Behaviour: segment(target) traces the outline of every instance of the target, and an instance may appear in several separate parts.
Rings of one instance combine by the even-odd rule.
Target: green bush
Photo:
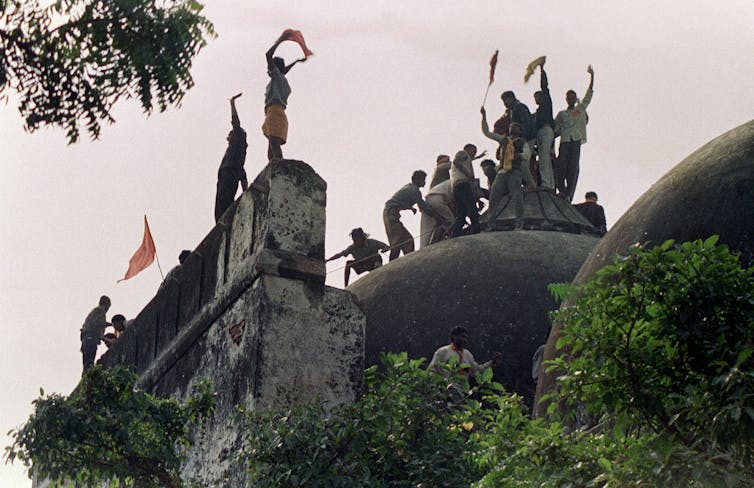
[[[553,405],[567,404],[590,413],[593,423],[574,430],[570,416],[531,420],[520,396],[508,394],[492,378],[491,369],[479,374],[473,390],[458,373],[456,362],[446,365],[444,376],[423,369],[423,360],[410,360],[405,353],[383,355],[384,369],[370,368],[365,373],[365,390],[359,401],[327,408],[320,404],[302,405],[285,412],[240,412],[238,419],[242,440],[230,469],[244,471],[251,486],[262,487],[573,487],[754,487],[752,450],[754,439],[754,268],[742,269],[736,256],[714,238],[677,245],[670,241],[651,249],[638,247],[599,272],[589,283],[569,291],[567,286],[552,286],[568,304],[554,316],[563,325],[558,347],[566,347],[570,354],[548,364],[563,371]],[[36,411],[28,423],[14,434],[16,442],[7,449],[6,458],[33,462],[35,471],[54,480],[72,479],[85,482],[117,478],[141,486],[180,486],[181,447],[190,441],[190,428],[211,411],[212,397],[207,385],[183,406],[172,400],[160,400],[133,389],[135,377],[121,371],[111,376],[95,367],[70,398],[51,396],[35,400]]]
[[[450,382],[463,382],[462,377],[450,372],[446,379],[421,367],[423,360],[410,360],[404,354],[382,356],[386,369],[380,372],[374,367],[366,370],[366,390],[358,402],[336,406],[328,411],[321,405],[304,405],[282,414],[243,414],[244,431],[247,435],[238,459],[247,466],[253,486],[309,486],[313,487],[392,486],[467,486],[482,475],[479,469],[469,461],[478,444],[477,427],[485,423],[485,410],[479,401],[458,399]],[[481,378],[486,388],[503,388],[489,382],[491,373]]]
[[[686,447],[705,453],[720,465],[731,464],[751,469],[754,444],[754,275],[754,268],[744,269],[726,246],[718,245],[716,237],[676,245],[672,240],[654,248],[634,247],[628,256],[616,259],[615,263],[602,269],[594,279],[570,292],[569,305],[554,315],[562,325],[562,333],[556,345],[570,349],[570,354],[552,363],[565,372],[560,378],[560,399],[583,405],[594,418],[612,418],[620,434],[626,431],[651,432],[672,438]]]
[[[34,412],[24,426],[10,433],[15,442],[6,448],[6,460],[12,462],[17,459],[29,467],[39,477],[49,479],[54,486],[66,486],[71,480],[93,486],[103,482],[125,482],[137,487],[173,487],[184,486],[179,474],[185,448],[190,446],[192,427],[200,424],[214,409],[214,397],[209,382],[199,382],[193,393],[183,404],[174,399],[161,399],[135,388],[137,375],[124,368],[104,369],[96,365],[86,372],[76,390],[68,397],[55,394],[46,396],[40,391],[40,397],[34,401]]]

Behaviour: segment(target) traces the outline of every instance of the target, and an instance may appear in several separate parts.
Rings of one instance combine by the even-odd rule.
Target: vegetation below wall
[[[554,314],[564,327],[558,344],[571,352],[546,367],[561,369],[560,389],[548,398],[553,401],[549,419],[530,419],[520,397],[507,394],[487,370],[471,388],[453,363],[446,367],[447,378],[425,370],[423,360],[411,360],[405,355],[383,355],[384,370],[367,369],[364,395],[356,402],[328,409],[321,405],[305,405],[286,412],[239,412],[238,424],[243,440],[230,467],[233,471],[244,470],[250,486],[305,486],[309,487],[394,486],[566,487],[589,486],[753,486],[754,477],[754,268],[742,268],[737,257],[711,239],[678,245],[669,242],[651,249],[637,247],[580,288],[551,287],[569,306]],[[139,481],[135,486],[177,486],[177,456],[190,437],[185,426],[197,424],[211,409],[211,395],[206,388],[182,406],[173,400],[117,401],[139,394],[115,373],[112,380],[95,368],[97,383],[89,375],[70,398],[50,397],[37,400],[35,415],[15,434],[16,442],[6,451],[6,458],[33,462],[35,470],[54,479],[100,479],[96,475]],[[120,443],[134,432],[146,434],[128,447],[137,447],[148,462],[137,465],[128,462],[130,450],[97,456],[79,444],[116,435]],[[139,476],[133,470],[164,458],[172,461],[165,469],[176,485],[163,484],[159,476]],[[592,422],[573,429],[575,414]],[[118,469],[107,471],[99,463],[103,458]],[[170,414],[141,416],[152,409]],[[171,407],[145,407],[163,401]]]

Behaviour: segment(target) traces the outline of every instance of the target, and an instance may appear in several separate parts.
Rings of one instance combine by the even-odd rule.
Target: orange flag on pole
[[[286,29],[283,33],[284,39],[292,41],[298,43],[302,49],[304,55],[306,59],[314,53],[308,48],[301,32],[301,31],[290,29]]]
[[[488,86],[490,86],[494,81],[494,76],[498,59],[498,50],[496,50],[492,57],[490,61],[490,67],[489,82]]]
[[[131,258],[129,262],[129,266],[124,278],[118,280],[118,283],[131,278],[152,264],[155,258],[156,250],[154,242],[148,224],[146,214],[144,217],[144,234],[141,246],[137,250]]]

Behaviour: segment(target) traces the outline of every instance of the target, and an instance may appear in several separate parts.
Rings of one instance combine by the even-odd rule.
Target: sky
[[[500,49],[496,77],[485,106],[491,123],[504,111],[499,95],[508,88],[532,109],[539,74],[524,84],[524,69],[530,61],[544,54],[555,111],[565,108],[564,91],[573,88],[581,97],[588,84],[587,65],[595,67],[594,95],[589,110],[588,143],[582,147],[577,197],[592,189],[598,193],[610,226],[659,178],[705,142],[753,118],[754,103],[754,4],[751,0],[701,1],[543,1],[526,3],[506,1],[378,0],[368,2],[222,0],[207,2],[205,11],[219,35],[196,57],[192,71],[196,84],[179,107],[146,117],[135,101],[119,101],[113,113],[116,123],[103,128],[100,140],[67,145],[63,129],[24,132],[13,94],[0,108],[0,293],[0,433],[24,423],[40,390],[69,394],[80,378],[79,328],[102,294],[110,295],[113,305],[107,317],[119,312],[132,319],[153,296],[162,280],[156,264],[130,280],[117,284],[143,237],[143,215],[147,214],[163,273],[174,267],[181,249],[194,249],[214,225],[213,211],[216,176],[230,126],[228,97],[243,92],[236,106],[248,136],[247,171],[251,179],[266,165],[266,141],[261,133],[264,89],[267,81],[264,53],[286,27],[301,30],[315,55],[287,75],[293,91],[287,111],[291,129],[283,156],[308,162],[328,183],[326,255],[336,254],[350,244],[349,230],[361,226],[376,239],[386,240],[381,215],[384,202],[420,168],[431,174],[437,154],[453,154],[469,141],[492,153],[496,144],[481,134],[479,110],[488,80],[490,56]],[[0,487],[27,487],[31,485],[21,466],[0,464]],[[328,285],[342,286],[342,260],[328,263]],[[289,60],[301,56],[297,44],[286,42],[277,52]],[[414,235],[418,235],[419,217],[405,212],[403,220]],[[4,435],[1,447],[11,443]]]

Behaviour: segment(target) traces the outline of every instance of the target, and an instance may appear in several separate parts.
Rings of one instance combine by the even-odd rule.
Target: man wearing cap
[[[607,231],[606,226],[606,220],[603,207],[597,203],[598,197],[596,193],[592,191],[590,191],[585,194],[585,202],[573,206],[599,231],[601,236],[605,235]]]
[[[355,228],[350,233],[353,243],[342,251],[327,259],[326,262],[351,255],[355,258],[346,262],[344,274],[344,286],[348,286],[350,277],[350,273],[352,269],[358,274],[376,269],[382,265],[382,258],[378,252],[388,250],[390,246],[380,241],[369,238],[369,234],[365,233],[362,228]]]
[[[106,313],[109,309],[111,305],[111,301],[109,297],[103,295],[100,299],[98,306],[93,309],[87,316],[81,330],[80,336],[81,342],[81,350],[83,358],[83,373],[93,366],[98,346],[102,339],[106,328],[110,325],[106,320]]]

